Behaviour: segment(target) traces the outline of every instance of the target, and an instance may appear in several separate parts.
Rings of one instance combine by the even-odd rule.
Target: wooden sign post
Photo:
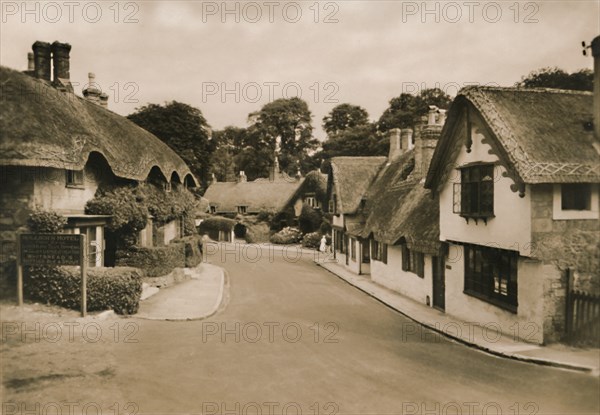
[[[79,234],[19,234],[17,240],[17,291],[18,305],[23,306],[23,266],[48,266],[75,265],[80,267],[81,273],[81,315],[86,317],[87,311],[87,251],[86,236]]]

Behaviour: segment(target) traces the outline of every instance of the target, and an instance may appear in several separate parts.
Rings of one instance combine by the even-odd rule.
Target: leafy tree
[[[308,205],[303,205],[301,213],[298,219],[298,224],[300,231],[304,234],[313,232],[318,231],[323,220],[321,212],[316,210]]]
[[[569,74],[563,70],[556,67],[553,68],[547,67],[531,72],[526,76],[522,77],[521,81],[517,83],[518,86],[528,88],[541,87],[562,89],[588,91],[593,91],[593,72],[588,69],[583,69]]]
[[[186,162],[193,174],[205,184],[209,177],[211,154],[214,148],[209,138],[209,125],[199,109],[183,103],[172,101],[163,105],[151,104],[136,109],[134,113],[130,114],[127,118],[156,136],[170,147]]]
[[[357,127],[367,125],[369,122],[367,110],[359,106],[346,103],[345,104],[341,104],[333,108],[329,114],[323,118],[323,128],[329,137],[336,135],[343,131]]]
[[[235,180],[236,172],[235,167],[235,163],[233,155],[231,150],[224,146],[216,148],[212,155],[212,172],[215,176],[218,181],[231,181]]]
[[[451,102],[451,97],[446,94],[439,88],[423,89],[417,96],[405,93],[403,93],[399,96],[391,99],[388,107],[384,112],[377,123],[377,127],[380,132],[385,132],[394,128],[414,128],[422,116],[427,114],[429,105],[434,105],[440,108],[448,108]]]
[[[263,106],[260,111],[249,114],[249,121],[251,125],[248,129],[248,135],[247,140],[249,145],[253,146],[256,151],[268,150],[273,155],[278,139],[280,142],[280,163],[281,169],[291,175],[295,174],[299,166],[301,167],[309,155],[310,150],[316,148],[318,141],[312,137],[313,128],[311,122],[312,116],[306,102],[297,97],[277,99]]]
[[[323,144],[323,150],[320,156],[324,159],[339,156],[371,156],[386,155],[388,151],[388,141],[384,137],[377,133],[375,124],[366,124],[342,131],[327,140]]]

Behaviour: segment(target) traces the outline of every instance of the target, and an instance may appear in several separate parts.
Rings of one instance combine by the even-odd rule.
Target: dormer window
[[[247,206],[243,205],[239,205],[241,206],[237,206],[237,210],[238,214],[246,214],[247,212]]]
[[[454,185],[454,211],[467,219],[471,218],[488,220],[486,219],[494,216],[494,164],[479,164],[461,168],[461,182]]]
[[[329,205],[329,213],[333,214],[337,214],[337,207],[335,199],[335,195],[334,194],[331,200],[330,198]]]
[[[165,184],[164,182],[164,187],[163,187],[165,191],[166,193],[167,191],[167,193],[172,191],[172,186],[170,182],[166,182]]]
[[[217,206],[213,205],[211,205],[210,208],[210,213],[212,214],[216,214],[217,210]]]
[[[84,171],[82,170],[67,170],[66,173],[66,186],[69,187],[83,187],[84,185]]]

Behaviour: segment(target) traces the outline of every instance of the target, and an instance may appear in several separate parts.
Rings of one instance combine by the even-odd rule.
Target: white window
[[[164,184],[164,190],[167,192],[171,192],[172,190],[172,186],[170,182],[168,182]]]
[[[582,219],[596,219],[600,218],[598,209],[599,197],[598,185],[589,183],[571,183],[567,184],[558,184],[554,186],[553,203],[553,220]]]
[[[237,206],[237,212],[240,214],[246,214],[247,212],[247,206],[241,205],[239,206]]]
[[[316,200],[314,196],[306,196],[304,200],[304,203],[309,206],[313,208],[317,207],[316,204]]]

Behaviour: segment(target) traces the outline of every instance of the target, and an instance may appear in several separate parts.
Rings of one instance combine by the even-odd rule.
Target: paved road
[[[599,380],[588,375],[493,357],[427,332],[406,336],[414,328],[409,320],[313,264],[309,255],[295,262],[285,261],[280,251],[270,255],[264,250],[260,260],[254,262],[257,251],[246,250],[247,261],[230,253],[224,259],[221,252],[211,255],[209,262],[224,266],[229,276],[230,299],[226,308],[205,321],[179,322],[140,321],[137,344],[120,344],[115,348],[117,371],[111,381],[126,400],[138,403],[140,412],[165,413],[249,414],[253,413],[324,414],[420,414],[428,413],[554,414],[599,413]],[[288,257],[293,260],[296,253],[290,251]]]

